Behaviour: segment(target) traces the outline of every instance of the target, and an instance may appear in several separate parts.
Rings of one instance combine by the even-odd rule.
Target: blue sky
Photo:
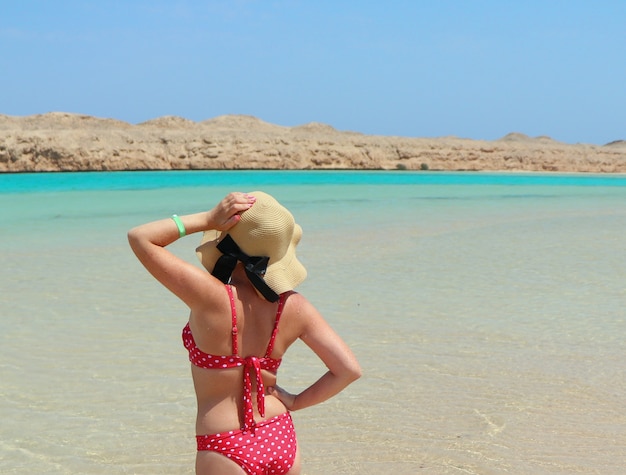
[[[48,1],[16,0],[0,5],[0,114],[21,116],[56,111],[79,113],[137,123],[168,114],[199,121],[225,114],[248,114],[274,124],[293,126],[313,122],[327,123],[338,129],[372,134],[423,137],[455,136],[493,141],[513,131],[533,136],[545,135],[564,142],[602,144],[626,137],[626,0],[393,0],[381,1],[301,0],[206,0]]]

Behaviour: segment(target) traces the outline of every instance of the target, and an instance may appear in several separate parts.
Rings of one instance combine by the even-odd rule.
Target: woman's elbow
[[[141,234],[138,228],[136,227],[127,232],[127,237],[130,247],[135,254],[138,255],[141,253],[141,248],[144,247],[142,243]]]
[[[146,234],[144,226],[136,226],[127,231],[127,237],[128,241],[131,246],[135,246],[141,243],[148,241],[148,238]]]
[[[362,374],[362,369],[359,364],[353,371],[353,377],[354,377],[353,381],[355,381],[361,378],[363,373]]]
[[[359,364],[355,361],[354,363],[347,368],[346,369],[345,376],[348,383],[351,383],[361,378],[362,374],[362,370]]]
[[[137,227],[135,227],[128,230],[127,234],[127,238],[129,242],[132,242],[135,238],[136,240],[137,231]]]
[[[131,247],[132,248],[137,240],[137,235],[136,228],[132,228],[134,229],[130,229],[127,233],[127,238],[128,242]]]

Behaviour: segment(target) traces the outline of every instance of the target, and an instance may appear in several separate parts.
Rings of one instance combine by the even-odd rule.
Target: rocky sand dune
[[[293,127],[285,127],[268,123],[251,116],[227,115],[196,123],[182,117],[166,116],[135,125],[118,120],[57,112],[23,117],[0,115],[0,172],[124,170],[219,169],[401,169],[570,172],[626,173],[626,140],[617,140],[605,145],[565,144],[544,136],[534,138],[515,132],[495,141],[470,140],[455,137],[421,138],[365,135],[360,133],[339,131],[326,124],[314,123]]]

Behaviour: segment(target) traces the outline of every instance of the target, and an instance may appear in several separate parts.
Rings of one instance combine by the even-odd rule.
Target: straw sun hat
[[[306,278],[306,270],[296,257],[295,249],[302,236],[302,229],[295,221],[291,213],[271,196],[263,192],[257,191],[248,193],[257,199],[252,207],[242,213],[240,221],[227,231],[221,232],[212,230],[205,232],[200,245],[196,250],[198,258],[206,269],[226,284],[237,262],[243,262],[247,275],[260,293],[268,300],[275,301],[280,294],[293,289]]]

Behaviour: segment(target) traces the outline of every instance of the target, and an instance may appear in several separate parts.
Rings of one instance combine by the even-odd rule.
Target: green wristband
[[[175,213],[171,218],[175,223],[178,229],[180,238],[184,237],[186,234],[186,230],[182,221],[179,216],[178,217]]]

